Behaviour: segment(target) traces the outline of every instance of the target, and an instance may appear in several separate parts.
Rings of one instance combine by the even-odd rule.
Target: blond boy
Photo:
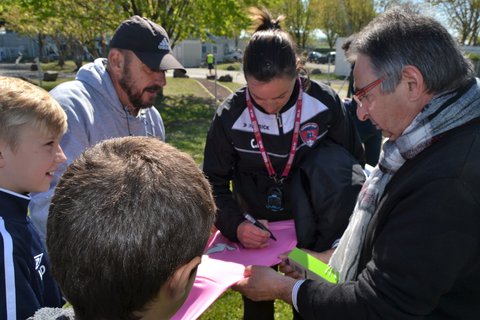
[[[28,217],[29,192],[45,192],[49,187],[54,173],[66,159],[59,142],[67,127],[66,114],[54,99],[50,97],[46,91],[32,84],[16,78],[0,77],[0,251],[0,319],[26,319],[38,309],[45,306],[58,307],[62,305],[62,298],[57,285],[51,276],[48,256],[35,228]]]

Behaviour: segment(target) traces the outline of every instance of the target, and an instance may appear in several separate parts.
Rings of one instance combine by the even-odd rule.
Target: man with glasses
[[[246,278],[237,284],[236,289],[254,300],[280,298],[294,305],[304,319],[476,319],[480,313],[480,169],[480,81],[474,77],[472,65],[462,54],[457,44],[444,27],[434,19],[397,8],[376,17],[358,36],[352,46],[356,59],[354,74],[358,117],[362,120],[370,119],[388,139],[384,145],[380,161],[363,187],[348,226],[328,263],[339,275],[339,284],[291,278],[261,267],[248,267],[245,272]],[[285,260],[283,270],[287,275],[298,276]],[[331,252],[324,252],[317,257],[327,260]]]
[[[354,85],[353,72],[355,64],[355,59],[349,55],[350,46],[355,38],[356,34],[352,34],[341,44],[348,61],[351,63],[351,68],[349,76],[347,99],[344,99],[344,105],[352,117],[365,151],[365,163],[374,168],[377,165],[381,151],[382,141],[382,135],[380,130],[373,125],[371,121],[360,121],[356,115],[356,111],[358,104],[352,96],[354,92]],[[366,170],[371,170],[368,166]]]
[[[353,98],[359,107],[363,106],[362,105],[362,101],[365,97],[366,98],[368,102],[368,93],[372,90],[377,86],[381,84],[385,78],[381,77],[376,80],[370,83],[361,89],[355,94],[354,93]]]

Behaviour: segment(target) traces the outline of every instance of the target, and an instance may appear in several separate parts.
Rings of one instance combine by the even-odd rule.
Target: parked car
[[[225,53],[223,57],[223,61],[226,62],[237,62],[242,60],[243,58],[243,52],[239,49],[237,49],[237,50]]]
[[[322,63],[321,61],[325,59],[325,55],[322,54],[316,51],[310,51],[307,56],[307,60],[308,62],[317,63]]]
[[[321,53],[316,51],[311,51],[307,56],[307,61],[310,62],[322,64],[330,62],[331,64],[335,63],[336,52],[334,51],[329,52],[326,54]]]
[[[327,60],[326,62],[327,62],[331,61],[329,62],[333,64],[335,63],[336,53],[335,51],[333,51],[329,52],[326,56]]]
[[[334,64],[335,62],[336,53],[335,51],[331,51],[326,54],[322,54],[322,56],[318,61],[318,63],[323,63],[321,64],[329,63]]]

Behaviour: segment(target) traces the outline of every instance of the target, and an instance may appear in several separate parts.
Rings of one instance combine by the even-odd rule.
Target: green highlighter
[[[338,283],[338,274],[333,268],[299,248],[296,247],[289,253],[288,258],[289,264],[299,273],[306,279],[310,279],[320,281],[327,281],[334,284]]]

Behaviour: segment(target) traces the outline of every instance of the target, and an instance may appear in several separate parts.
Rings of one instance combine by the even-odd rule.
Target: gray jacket
[[[32,194],[32,200],[30,204],[30,212],[32,220],[37,227],[44,242],[46,237],[46,225],[48,214],[48,209],[54,189],[58,182],[59,178],[69,164],[75,159],[87,148],[103,140],[114,137],[133,136],[156,136],[165,141],[165,132],[163,122],[159,113],[154,107],[141,110],[136,118],[128,113],[120,101],[105,67],[108,60],[100,58],[91,63],[84,65],[78,72],[75,80],[63,83],[54,88],[50,93],[60,104],[67,114],[68,118],[68,129],[61,142],[61,146],[66,156],[67,160],[56,174],[48,191],[44,193],[38,193]]]

